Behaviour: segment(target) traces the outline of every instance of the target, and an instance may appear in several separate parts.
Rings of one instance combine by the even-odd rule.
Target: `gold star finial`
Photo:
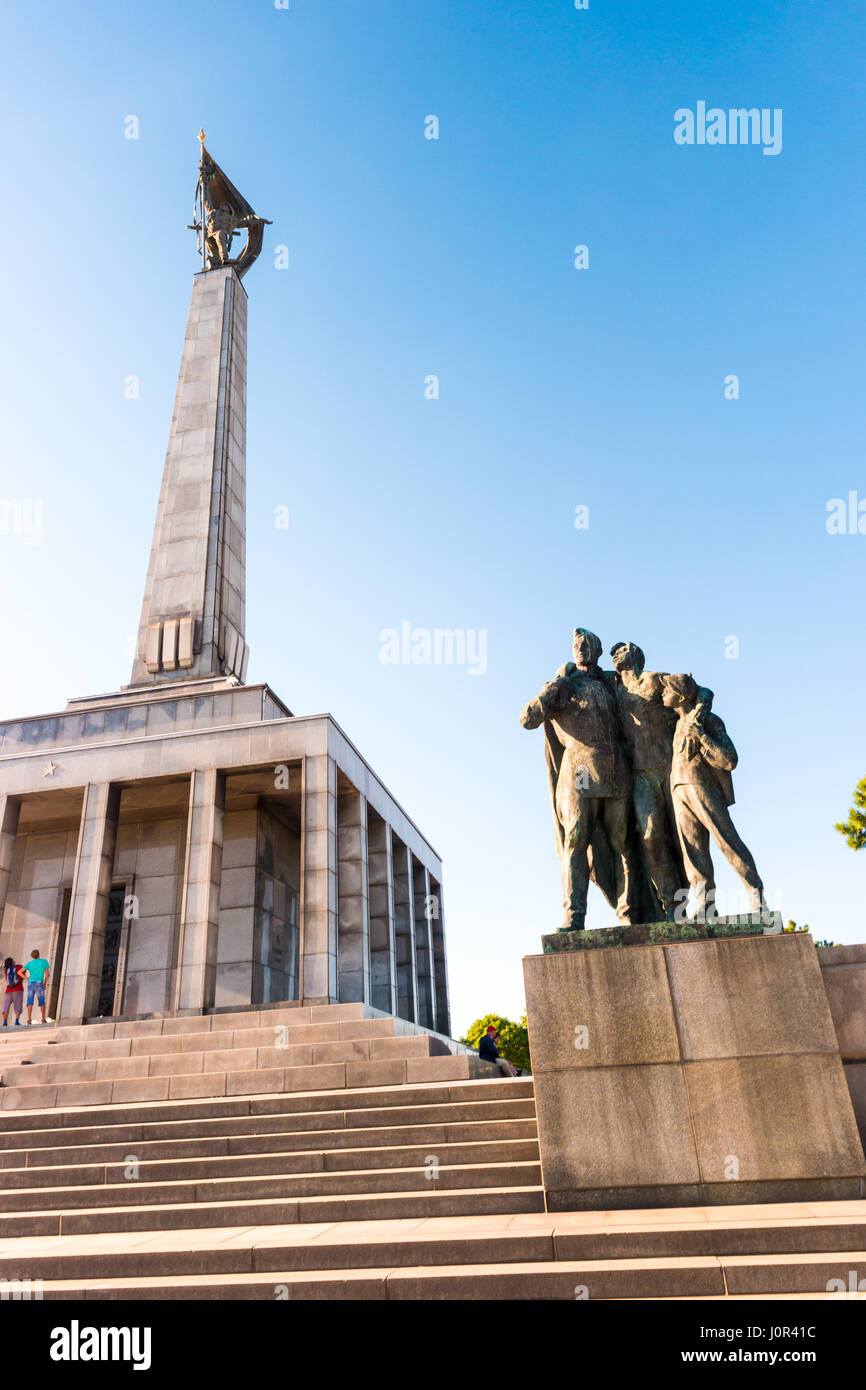
[[[201,145],[203,151],[206,138],[206,133],[200,126],[200,130],[197,137]]]

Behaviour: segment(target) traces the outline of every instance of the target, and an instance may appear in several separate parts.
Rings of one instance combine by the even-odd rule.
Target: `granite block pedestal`
[[[546,1204],[551,1211],[857,1198],[866,1193],[866,1165],[815,947],[808,934],[747,936],[628,946],[612,933],[614,945],[529,956],[524,961],[528,1021]]]

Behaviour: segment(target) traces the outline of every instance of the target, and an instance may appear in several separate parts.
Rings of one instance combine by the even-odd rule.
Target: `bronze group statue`
[[[620,642],[611,650],[615,671],[601,670],[602,641],[593,633],[580,627],[574,630],[574,656],[521,712],[520,723],[529,730],[543,725],[548,772],[562,873],[565,916],[561,931],[584,929],[590,877],[598,884],[623,924],[683,918],[689,885],[694,889],[699,919],[715,919],[715,885],[708,843],[711,835],[748,887],[753,912],[764,909],[763,887],[751,855],[736,832],[728,808],[733,801],[731,775],[737,755],[721,720],[711,712],[712,693],[687,676],[645,671],[644,653],[634,643]]]

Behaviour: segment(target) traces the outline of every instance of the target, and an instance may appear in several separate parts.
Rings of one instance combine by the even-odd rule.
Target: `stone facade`
[[[52,1004],[64,1021],[95,1016],[103,975],[109,892],[121,889],[125,907],[116,954],[117,986],[107,1015],[130,1016],[288,1001],[367,1003],[442,1033],[450,1030],[441,900],[441,860],[329,715],[292,716],[266,686],[239,687],[213,680],[74,702],[61,714],[0,725],[0,952],[22,959],[37,947],[55,963]]]

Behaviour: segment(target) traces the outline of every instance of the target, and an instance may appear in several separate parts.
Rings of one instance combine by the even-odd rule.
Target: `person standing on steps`
[[[50,969],[49,961],[40,955],[39,951],[35,949],[31,952],[31,958],[27,965],[26,974],[28,979],[27,996],[27,1025],[32,1026],[32,1008],[35,1000],[41,1009],[41,1021],[43,1025],[47,1023],[46,1014],[46,997],[45,993]]]
[[[7,957],[4,962],[5,992],[3,1007],[3,1027],[7,1026],[10,1007],[15,1009],[15,1026],[19,1026],[23,1002],[23,989],[24,967],[19,963],[15,963],[12,957]]]

